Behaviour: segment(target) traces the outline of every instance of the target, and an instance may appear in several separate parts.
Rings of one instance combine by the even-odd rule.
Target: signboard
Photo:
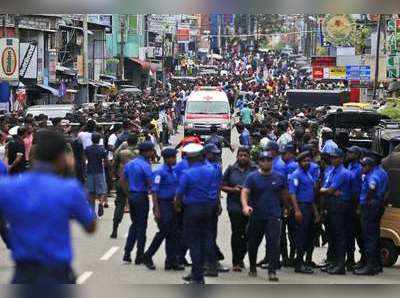
[[[148,31],[153,32],[160,34],[164,33],[162,32],[169,33],[175,33],[176,29],[176,24],[178,20],[179,16],[169,15],[161,15],[151,14],[151,15],[147,17],[147,21]]]
[[[349,65],[347,66],[346,67],[346,79],[349,80],[353,80],[357,81],[360,80],[360,66],[354,65]]]
[[[324,56],[326,57],[311,57],[311,63],[312,67],[332,67],[336,66],[336,57]]]
[[[38,49],[36,46],[35,49],[33,53],[33,55],[27,68],[26,72],[24,76],[25,79],[36,79],[37,77],[38,63]],[[28,52],[27,54],[29,47],[29,43],[20,43],[20,53],[19,57],[20,61],[20,66],[21,68],[25,55],[29,54]]]
[[[188,28],[179,28],[177,34],[177,40],[178,42],[183,41],[189,41],[190,39],[190,32]]]
[[[312,76],[314,80],[323,79],[324,77],[324,68],[320,67],[313,67],[312,72]]]
[[[346,79],[346,68],[341,66],[337,66],[339,67],[331,67],[330,69],[330,73],[329,78],[332,79]]]
[[[54,50],[49,50],[49,82],[51,83],[55,83],[57,79],[56,78],[56,69],[58,60],[58,56],[56,51]]]
[[[360,66],[360,80],[363,81],[370,81],[371,79],[371,67],[369,66]]]
[[[0,57],[1,61],[0,66],[0,79],[6,81],[19,81],[19,40],[14,38],[2,38],[0,41]]]
[[[355,56],[355,48],[353,47],[337,47],[337,52],[336,50],[337,56]]]

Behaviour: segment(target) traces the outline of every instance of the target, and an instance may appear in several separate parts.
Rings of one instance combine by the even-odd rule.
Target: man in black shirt
[[[7,155],[9,166],[9,174],[11,175],[18,174],[24,172],[27,168],[27,163],[25,155],[25,146],[23,140],[27,130],[23,127],[19,127],[17,133],[17,135],[13,136],[13,139],[9,143],[7,147]]]

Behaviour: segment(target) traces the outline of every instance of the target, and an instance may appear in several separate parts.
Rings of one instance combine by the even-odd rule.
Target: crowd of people
[[[330,128],[320,126],[319,120],[326,111],[307,108],[292,111],[285,103],[285,93],[288,89],[345,88],[345,82],[317,83],[287,56],[273,53],[228,53],[220,60],[213,61],[225,74],[206,75],[190,81],[168,80],[165,86],[158,84],[138,97],[119,95],[106,105],[97,104],[91,109],[82,109],[61,119],[49,119],[44,115],[3,114],[0,118],[2,161],[0,171],[5,177],[0,182],[0,187],[5,190],[0,196],[1,235],[12,251],[17,266],[13,283],[45,282],[74,283],[71,267],[71,252],[67,220],[73,218],[79,221],[89,233],[95,231],[95,219],[103,216],[111,193],[115,190],[115,205],[111,238],[118,238],[118,228],[125,212],[129,212],[131,222],[122,261],[132,263],[131,254],[136,244],[135,264],[155,270],[152,259],[164,240],[166,244],[165,270],[181,271],[191,264],[191,273],[183,278],[190,283],[204,283],[204,276],[216,277],[227,269],[219,262],[225,258],[218,246],[218,218],[223,211],[221,201],[225,192],[231,228],[232,271],[239,272],[245,270],[245,255],[249,258],[249,276],[257,276],[257,267],[267,268],[270,281],[278,281],[277,270],[283,266],[293,266],[296,273],[312,274],[316,266],[331,274],[345,274],[347,269],[361,275],[374,275],[382,272],[379,241],[379,223],[383,214],[388,177],[380,163],[381,156],[358,147],[348,147],[348,137],[338,141]],[[174,147],[170,139],[181,125],[187,97],[194,86],[211,86],[224,88],[236,117],[235,128],[239,134],[238,148],[219,135],[215,127],[210,128],[211,136],[204,140],[191,133]],[[146,238],[150,205],[159,229],[146,250]],[[313,260],[314,246],[328,244],[326,263],[317,265]],[[233,165],[222,164],[221,155],[227,145],[237,155]],[[265,259],[257,260],[259,245],[266,238]],[[355,258],[356,240],[361,254],[360,261]],[[51,246],[53,240],[58,243],[56,247]],[[186,259],[189,250],[191,263]],[[151,166],[161,162],[157,168]]]

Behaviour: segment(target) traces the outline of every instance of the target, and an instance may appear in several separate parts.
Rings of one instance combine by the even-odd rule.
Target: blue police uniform
[[[165,263],[166,267],[176,266],[178,262],[177,255],[177,218],[174,206],[174,200],[178,184],[178,177],[173,167],[164,164],[154,171],[154,177],[152,187],[152,193],[157,195],[160,213],[160,220],[157,222],[159,229],[145,254],[145,258],[152,258],[161,245],[165,238],[166,259]]]
[[[328,176],[323,187],[333,189],[340,192],[339,196],[331,195],[327,200],[327,206],[329,227],[330,227],[328,232],[331,233],[331,243],[329,243],[333,248],[332,252],[334,253],[336,265],[341,271],[344,270],[347,244],[346,241],[354,232],[350,220],[352,200],[351,173],[341,164],[340,166],[334,167],[329,171]]]
[[[0,213],[0,236],[8,248],[9,248],[9,244],[7,236],[7,226]],[[6,166],[2,160],[0,160],[0,179],[8,174],[8,170]]]
[[[312,240],[311,229],[313,221],[313,205],[315,198],[314,188],[316,183],[315,176],[314,178],[309,168],[307,171],[299,167],[294,173],[289,176],[288,182],[289,194],[294,195],[298,203],[299,208],[303,217],[302,223],[296,223],[294,216],[290,219],[296,227],[295,237],[296,249],[297,252],[296,257],[296,269],[300,269],[304,261],[304,255],[309,245],[308,245]]]
[[[177,193],[178,197],[183,198],[184,208],[184,229],[185,235],[184,237],[188,244],[190,251],[192,262],[192,279],[196,282],[204,282],[204,264],[209,236],[212,232],[212,225],[213,217],[217,204],[217,199],[216,194],[219,190],[217,188],[218,172],[211,166],[204,162],[196,162],[183,172],[180,178]]]
[[[272,167],[273,171],[278,173],[284,177],[286,181],[286,165],[284,161],[282,160],[281,156],[278,156],[274,158],[272,162]]]
[[[388,181],[388,175],[380,166],[376,166],[375,168],[365,175],[363,175],[360,197],[360,201],[362,214],[362,226],[365,254],[367,265],[371,271],[381,268],[380,239],[380,221],[384,212],[384,200],[387,189]],[[367,194],[371,189],[373,193],[370,203],[367,205]]]
[[[96,217],[90,207],[86,193],[79,182],[74,179],[64,179],[53,173],[50,165],[44,164],[36,164],[32,172],[25,173],[16,178],[12,177],[6,177],[0,180],[0,186],[2,190],[0,196],[0,213],[9,225],[8,235],[13,259],[16,265],[12,283],[74,283],[75,279],[71,268],[72,256],[72,250],[69,221],[73,218],[86,227],[93,223]]]
[[[357,214],[357,202],[359,198],[361,190],[362,176],[362,167],[359,161],[354,161],[349,163],[347,167],[351,174],[352,196],[353,201],[351,207],[350,213],[351,217],[349,219],[351,223],[352,228],[351,229],[352,234],[348,232],[348,238],[346,239],[347,247],[347,262],[354,264],[355,242],[356,238],[362,256],[364,256],[364,247],[362,239],[361,225],[359,216]]]
[[[250,147],[251,145],[250,139],[250,135],[249,131],[245,128],[243,132],[239,135],[239,142],[241,146]]]
[[[129,256],[137,240],[137,263],[139,263],[143,256],[145,246],[147,225],[149,209],[149,200],[148,195],[151,190],[152,172],[150,163],[144,156],[140,155],[133,160],[127,163],[124,168],[124,177],[128,184],[129,196],[128,194],[129,211],[132,223],[129,229],[128,236],[125,247],[125,255]]]
[[[267,252],[268,264],[268,268],[269,272],[275,272],[279,266],[280,244],[280,238],[282,206],[281,193],[286,186],[285,177],[274,171],[269,175],[262,175],[258,170],[248,175],[244,187],[250,190],[249,205],[254,209],[249,219],[248,236],[248,250],[251,269],[256,267],[258,248],[264,235],[266,237],[268,253]]]
[[[183,264],[185,263],[185,259],[188,249],[186,242],[187,243],[184,238],[184,231],[183,222],[184,206],[182,206],[182,212],[178,213],[177,216],[177,232],[178,252],[179,263]],[[188,161],[186,157],[183,157],[181,161],[177,163],[177,164],[174,168],[174,170],[177,176],[178,181],[179,183],[180,178],[185,170],[187,170],[190,166]]]
[[[219,248],[217,244],[218,224],[218,208],[216,208],[213,217],[212,228],[212,233],[210,234],[210,238],[208,242],[208,247],[210,248],[207,252],[207,257],[206,259],[211,268],[216,265],[217,256],[224,258],[222,253]],[[205,161],[212,167],[213,167],[217,174],[217,179],[215,180],[215,184],[211,187],[216,191],[215,195],[217,200],[219,200],[220,192],[222,184],[223,173],[222,172],[222,166],[219,162],[209,161]],[[212,268],[216,270],[216,268]]]

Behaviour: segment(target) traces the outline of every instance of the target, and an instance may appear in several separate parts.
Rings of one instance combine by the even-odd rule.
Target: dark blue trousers
[[[24,262],[22,263],[17,263],[15,267],[14,275],[11,282],[13,284],[75,284],[75,275],[71,267],[67,265],[63,265],[47,266],[34,263]]]
[[[212,234],[213,223],[214,217],[213,218],[216,206],[216,202],[212,202],[208,203],[186,204],[184,208],[184,236],[190,250],[190,254],[192,261],[192,278],[196,281],[204,281],[204,264],[206,257],[209,244],[209,240]]]
[[[281,218],[270,217],[267,219],[257,219],[253,217],[250,217],[248,228],[248,251],[250,266],[250,270],[255,270],[257,261],[257,257],[258,249],[262,240],[264,236],[266,237],[267,245],[266,244],[267,250],[268,268],[269,272],[275,272],[279,267],[280,248],[281,224]]]
[[[299,267],[304,263],[304,257],[305,253],[309,247],[309,243],[312,242],[311,233],[311,229],[313,222],[313,208],[311,203],[307,203],[299,202],[298,205],[303,217],[303,221],[299,224],[295,220],[294,214],[290,219],[295,226],[295,232],[296,254],[296,266]]]
[[[159,230],[154,237],[149,248],[148,248],[145,255],[151,258],[157,251],[165,238],[166,260],[166,265],[173,265],[178,263],[177,254],[177,216],[174,208],[174,204],[172,200],[159,200],[160,218],[158,222],[158,226]]]
[[[129,229],[128,237],[126,243],[125,248],[125,252],[129,254],[131,253],[137,240],[137,256],[143,256],[146,240],[146,235],[148,218],[149,208],[149,199],[147,193],[130,193],[128,198],[129,208],[129,212],[132,223]]]
[[[380,253],[380,222],[384,212],[384,206],[382,202],[376,201],[372,201],[370,206],[364,205],[362,207],[362,225],[364,245],[365,253],[367,261],[367,265],[373,268],[382,266],[381,258]]]
[[[347,241],[349,238],[348,234],[352,233],[354,227],[350,228],[351,223],[352,224],[350,215],[351,215],[352,206],[352,202],[347,202],[330,196],[328,204],[328,211],[329,231],[331,234],[331,238],[332,242],[328,244],[333,246],[333,251],[335,259],[336,265],[340,267],[345,267],[345,262],[347,246]]]

